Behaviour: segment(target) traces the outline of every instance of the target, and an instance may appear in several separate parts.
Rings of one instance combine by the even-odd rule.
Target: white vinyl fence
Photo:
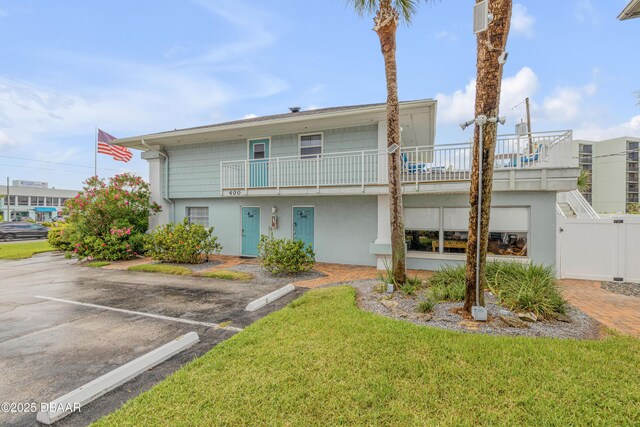
[[[571,218],[562,218],[558,216],[557,222],[558,230],[558,258],[560,277],[567,278],[601,280],[611,281],[616,280],[632,282],[640,282],[640,217],[629,216],[593,219]]]

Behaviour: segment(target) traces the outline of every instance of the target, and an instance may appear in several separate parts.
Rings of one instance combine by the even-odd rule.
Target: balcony
[[[221,161],[221,196],[288,194],[347,194],[352,193],[385,194],[387,181],[387,152],[379,150],[366,150],[349,152],[325,153],[317,157],[301,158],[297,156],[251,160]],[[500,136],[497,140],[494,163],[496,174],[503,173],[508,181],[519,177],[530,180],[541,175],[539,171],[546,169],[578,168],[578,161],[571,153],[571,131],[534,133],[530,136]],[[401,180],[405,188],[413,185],[414,191],[429,192],[429,185],[440,184],[468,184],[470,177],[472,150],[471,143],[446,145],[403,147],[401,151]]]

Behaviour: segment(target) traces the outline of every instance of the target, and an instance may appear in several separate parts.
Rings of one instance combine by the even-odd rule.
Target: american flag
[[[112,156],[114,160],[126,162],[130,161],[133,155],[128,148],[116,145],[109,144],[109,142],[115,140],[116,138],[98,128],[98,147],[97,149],[98,153],[110,155]]]

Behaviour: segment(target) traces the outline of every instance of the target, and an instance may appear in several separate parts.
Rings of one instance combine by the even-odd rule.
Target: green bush
[[[261,235],[258,247],[261,266],[273,274],[293,274],[305,272],[311,270],[315,263],[315,254],[311,245],[305,245],[303,241],[284,238],[280,239],[273,238],[273,235]]]
[[[515,311],[532,312],[542,318],[551,318],[558,313],[564,313],[566,309],[566,302],[562,297],[552,268],[534,264],[526,264],[515,262],[496,261],[487,263],[485,274],[487,287],[498,299],[501,305]],[[429,280],[430,291],[434,299],[438,301],[463,301],[465,294],[465,265],[455,267],[445,266],[434,274]]]
[[[553,318],[555,314],[566,312],[566,301],[563,299],[556,280],[554,270],[550,267],[534,264],[524,264],[516,262],[487,262],[486,273],[487,287],[495,294],[501,304],[513,310],[535,313],[538,317],[547,318]]]
[[[215,253],[219,253],[222,247],[217,241],[217,237],[213,235],[214,227],[206,228],[200,224],[190,224],[186,217],[182,223],[158,226],[154,231],[146,236],[144,247],[146,253],[154,259],[160,261],[193,264],[205,262],[209,254]]]
[[[437,303],[436,301],[430,298],[428,298],[428,299],[420,301],[416,307],[416,311],[420,313],[429,313],[433,311],[433,309]]]
[[[71,241],[71,235],[74,229],[65,225],[59,225],[51,228],[48,233],[48,241],[50,245],[59,250],[67,252],[73,251],[74,247],[73,243]]]
[[[446,265],[436,272],[428,281],[432,297],[437,301],[464,301],[466,287],[465,282],[465,265],[455,266]]]
[[[73,246],[68,251],[81,259],[121,260],[134,258],[143,252],[144,233],[148,230],[148,217],[160,211],[160,207],[155,203],[150,201],[150,186],[139,177],[127,173],[109,178],[108,182],[96,177],[88,178],[81,192],[65,202],[64,215],[68,214],[66,222],[70,228],[62,234]]]
[[[415,277],[407,276],[406,282],[398,286],[398,289],[406,295],[411,296],[415,294],[423,285],[423,281],[420,277]]]

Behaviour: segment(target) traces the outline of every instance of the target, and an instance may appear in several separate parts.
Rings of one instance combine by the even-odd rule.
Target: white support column
[[[388,182],[387,155],[386,157],[387,143],[387,127],[386,120],[378,121],[378,152],[379,150],[378,159],[378,183],[383,184],[387,184]]]
[[[389,195],[378,195],[377,218],[377,238],[374,243],[389,248],[389,254],[391,249],[390,213],[389,202]],[[377,254],[377,268],[381,270],[385,269],[385,262],[390,266],[390,255]]]
[[[162,211],[157,214],[150,217],[149,222],[149,229],[153,229],[158,225],[169,223],[171,205],[165,201],[163,196],[164,182],[164,164],[166,160],[156,152],[150,151],[143,152],[141,157],[149,162],[149,180],[151,192],[151,201],[156,203],[161,206]]]

